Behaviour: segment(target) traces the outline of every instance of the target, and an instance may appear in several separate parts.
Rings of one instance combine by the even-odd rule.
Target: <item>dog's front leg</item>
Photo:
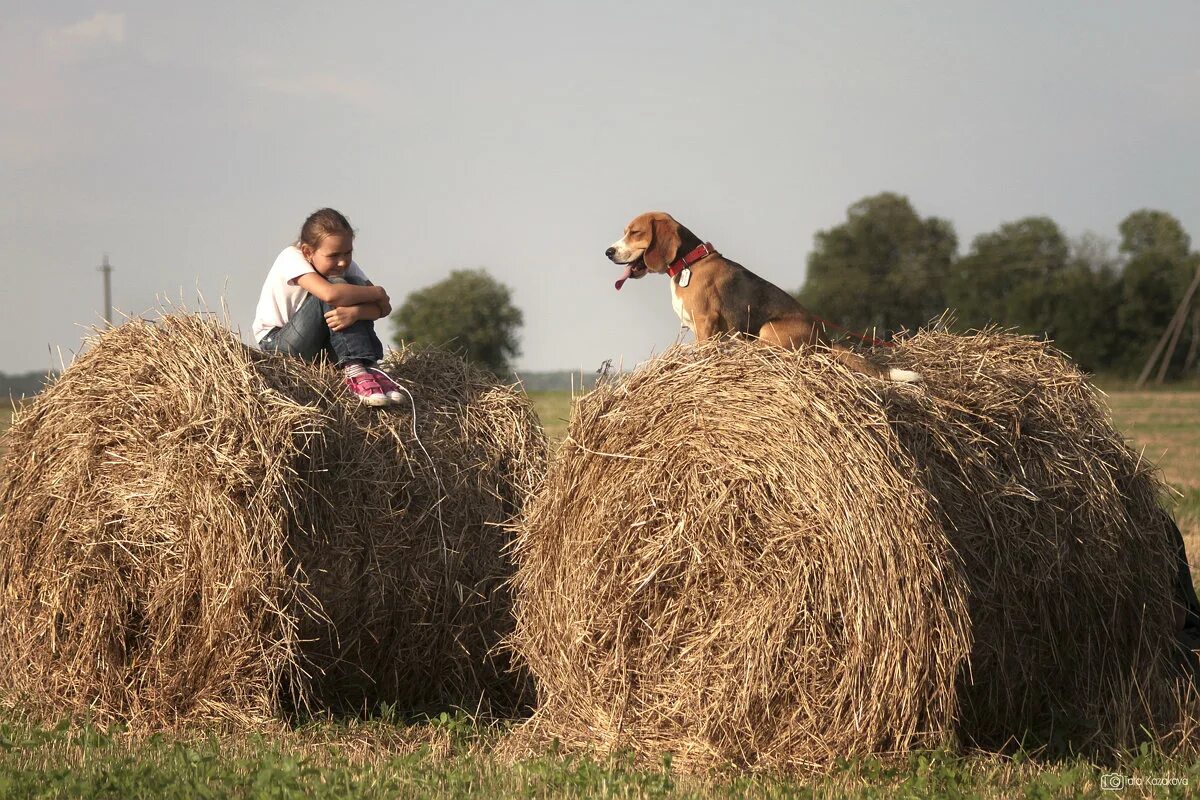
[[[703,341],[718,335],[721,331],[719,313],[697,314],[692,314],[692,320],[694,324],[693,328],[697,342]]]

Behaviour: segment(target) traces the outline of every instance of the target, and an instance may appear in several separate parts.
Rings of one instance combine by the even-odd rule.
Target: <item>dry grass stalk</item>
[[[171,315],[154,322],[132,321],[105,333],[51,386],[24,409],[8,434],[0,485],[0,680],[8,700],[51,714],[85,711],[147,730],[210,717],[253,725],[298,708],[350,710],[387,702],[403,708],[447,704],[508,710],[524,702],[527,683],[491,651],[511,625],[503,524],[519,509],[543,472],[547,444],[529,404],[520,394],[443,352],[394,353],[386,367],[415,397],[416,420],[409,409],[369,410],[346,395],[334,370],[248,349],[220,325],[195,316]]]
[[[883,383],[846,370],[824,352],[784,353],[734,341],[673,348],[646,366],[579,399],[561,452],[518,526],[514,648],[535,675],[540,706],[520,739],[603,749],[626,746],[649,757],[670,750],[682,765],[793,769],[826,766],[839,757],[900,750],[961,735],[966,741],[998,747],[1019,736],[1034,747],[1064,736],[1077,747],[1126,744],[1169,696],[1170,579],[1175,565],[1155,505],[1162,487],[1113,430],[1093,391],[1074,367],[1041,342],[988,331],[976,336],[920,333],[889,354],[894,363],[926,374],[917,387]]]

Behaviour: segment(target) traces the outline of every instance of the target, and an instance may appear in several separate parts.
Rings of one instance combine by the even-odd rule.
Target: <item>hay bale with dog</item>
[[[528,701],[528,685],[494,646],[511,627],[505,523],[518,511],[545,471],[546,441],[527,399],[452,355],[435,350],[394,352],[384,367],[412,393],[411,408],[369,409],[343,391],[335,369],[248,349],[221,325],[197,316],[167,315],[154,322],[133,320],[105,333],[18,416],[6,439],[0,487],[0,677],[4,700],[43,715],[86,712],[102,720],[122,720],[137,729],[157,729],[208,718],[255,725],[296,712],[355,712],[388,702],[402,710],[451,705],[508,713]]]
[[[909,386],[881,382],[848,370],[824,351],[786,352],[735,340],[673,348],[630,375],[606,383],[579,399],[565,440],[540,493],[518,523],[514,649],[536,678],[539,708],[520,734],[517,746],[556,739],[573,748],[631,750],[650,759],[671,751],[678,765],[783,770],[829,767],[836,759],[950,742],[1002,746],[1014,736],[1035,747],[1065,733],[1077,747],[1128,742],[1140,724],[1156,724],[1170,685],[1172,555],[1156,507],[1162,488],[1148,465],[1127,448],[1081,373],[1044,343],[994,332],[965,337],[919,333],[886,356],[890,364],[923,373],[925,383]]]

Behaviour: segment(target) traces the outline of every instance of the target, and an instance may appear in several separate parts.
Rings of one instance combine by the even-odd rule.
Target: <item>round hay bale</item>
[[[540,706],[521,736],[589,748],[629,748],[650,758],[671,750],[680,764],[701,768],[727,763],[752,768],[826,767],[840,758],[939,743],[960,735],[969,742],[999,746],[1015,738],[1035,747],[1065,735],[1073,746],[1127,741],[1169,684],[1171,554],[1156,506],[1161,488],[1148,465],[1125,447],[1092,389],[1074,367],[1043,343],[1010,335],[922,333],[889,353],[892,364],[924,373],[926,380],[915,387],[881,382],[845,369],[824,351],[784,352],[733,340],[671,349],[659,359],[578,399],[567,436],[539,494],[518,524],[514,649],[534,674]]]
[[[394,352],[384,367],[413,394],[415,408],[369,409],[343,391],[336,370],[247,348],[218,323],[178,314],[152,322],[133,320],[105,333],[20,414],[7,435],[0,487],[0,679],[7,700],[53,715],[83,710],[146,730],[209,717],[256,724],[297,709],[351,711],[388,703],[404,709],[450,705],[509,711],[527,702],[527,681],[493,651],[511,624],[505,524],[521,507],[545,471],[546,443],[531,406],[521,394],[442,351]]]
[[[838,757],[934,743],[952,729],[956,707],[954,681],[968,652],[965,584],[926,494],[913,490],[913,464],[896,441],[879,396],[880,384],[856,379],[830,358],[784,353],[736,342],[674,348],[626,378],[603,384],[577,401],[568,434],[540,492],[518,525],[515,648],[536,677],[539,705],[528,729],[575,746],[631,749],[651,757],[668,750],[684,766],[795,767],[829,763]]]
[[[1169,520],[1160,507],[1167,491],[1155,466],[1132,449],[1113,426],[1106,404],[1076,366],[1048,343],[992,329],[969,336],[923,331],[888,353],[892,365],[918,369],[926,379],[923,392],[888,391],[884,404],[899,442],[919,466],[914,482],[934,499],[942,527],[962,559],[968,585],[973,643],[969,669],[960,680],[960,731],[969,743],[997,749],[1019,740],[1028,747],[1087,750],[1127,747],[1169,723],[1173,714],[1173,582],[1177,570]]]

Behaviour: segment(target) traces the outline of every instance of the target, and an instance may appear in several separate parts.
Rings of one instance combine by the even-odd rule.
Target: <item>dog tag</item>
[[[690,281],[690,277],[691,273],[690,268],[685,268],[679,275],[678,283],[680,287],[686,287]]]

